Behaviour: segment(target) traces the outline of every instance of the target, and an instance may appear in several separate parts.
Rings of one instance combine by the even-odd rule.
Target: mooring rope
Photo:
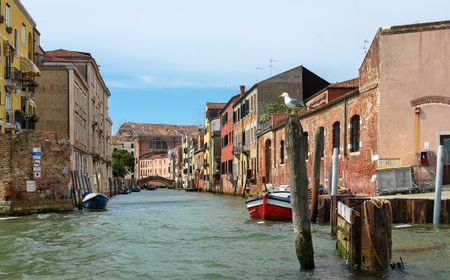
[[[383,269],[387,269],[389,264],[386,265],[386,266],[382,263],[373,243],[372,235],[369,227],[368,216],[367,207],[368,203],[364,202],[363,205],[364,216],[366,217],[365,228],[366,228],[372,250],[374,253],[375,257],[377,261]],[[388,205],[389,209],[388,220],[392,219],[392,208],[389,202],[384,200],[375,199],[371,199],[370,202],[373,205],[377,208],[380,209],[386,205]],[[389,232],[390,234],[391,230],[389,227]],[[391,224],[389,220],[389,224]]]

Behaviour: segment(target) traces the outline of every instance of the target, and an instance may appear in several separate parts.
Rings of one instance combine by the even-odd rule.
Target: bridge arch
[[[145,184],[158,183],[165,186],[169,188],[174,188],[175,186],[175,181],[164,177],[158,176],[150,176],[137,180],[137,185],[139,185],[141,186]]]

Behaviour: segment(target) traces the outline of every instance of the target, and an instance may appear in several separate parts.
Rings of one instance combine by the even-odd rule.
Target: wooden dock
[[[364,201],[374,198],[387,200],[391,203],[393,215],[393,223],[423,224],[432,223],[433,221],[433,215],[435,192],[431,193],[407,194],[402,194],[383,196],[363,197],[358,196],[354,197],[350,196],[338,196],[335,202],[331,204],[331,197],[327,195],[320,196],[319,199],[318,223],[325,223],[329,222],[330,213],[330,209],[337,206],[337,201],[340,201],[350,207],[360,210],[360,205]],[[441,224],[450,224],[450,187],[443,188],[441,203]]]

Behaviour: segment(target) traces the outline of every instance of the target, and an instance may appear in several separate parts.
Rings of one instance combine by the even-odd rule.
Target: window
[[[9,4],[6,4],[6,15],[5,13],[6,19],[6,26],[9,27],[10,27],[10,8]]]
[[[340,142],[340,124],[339,122],[335,122],[332,127],[332,138],[333,150],[335,149],[333,148],[338,148],[338,152],[339,154]]]
[[[320,152],[320,158],[323,158],[324,157],[325,143],[325,136],[324,138],[325,132],[324,127],[319,127],[319,131],[322,130],[324,132],[322,136],[322,148]]]
[[[350,123],[350,152],[358,152],[360,149],[360,116],[356,115],[351,118]]]
[[[285,152],[285,141],[283,140],[281,140],[280,145],[280,164],[284,164]]]
[[[22,31],[21,36],[22,46],[25,47],[26,43],[26,28],[25,24],[22,23]]]

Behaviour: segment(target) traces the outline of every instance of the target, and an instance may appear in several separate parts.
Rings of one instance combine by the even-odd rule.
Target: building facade
[[[110,93],[100,73],[99,68],[94,58],[88,53],[64,50],[60,49],[53,51],[49,51],[39,58],[41,75],[36,79],[40,86],[37,91],[36,103],[38,107],[37,112],[41,117],[36,126],[36,130],[55,132],[59,139],[67,139],[72,147],[71,159],[72,165],[70,169],[89,174],[92,186],[99,184],[98,189],[103,192],[107,191],[107,179],[112,176],[112,170],[111,163],[112,159],[111,138],[112,123],[108,112],[109,108],[108,101]]]
[[[197,138],[193,138],[193,137],[189,135],[185,135],[182,139],[182,174],[183,188],[188,189],[196,188],[195,185],[195,172],[194,153],[197,146]]]
[[[359,70],[359,78],[331,85],[307,99],[308,111],[301,113],[301,123],[308,142],[308,177],[312,174],[314,136],[320,127],[324,128],[324,149],[321,161],[321,184],[329,187],[329,177],[331,166],[333,148],[339,148],[339,186],[349,189],[353,194],[374,195],[383,187],[379,176],[380,172],[398,169],[410,170],[410,174],[417,184],[421,180],[418,176],[428,172],[428,178],[433,178],[437,146],[444,145],[444,165],[443,180],[444,184],[450,183],[450,165],[449,161],[450,149],[450,112],[449,108],[450,102],[449,81],[448,53],[444,47],[450,42],[450,21],[398,26],[379,29]],[[259,191],[264,188],[265,183],[271,183],[274,187],[289,183],[288,164],[283,147],[285,132],[284,123],[288,117],[280,118],[274,114],[270,129],[260,131],[258,135],[258,143],[260,151],[266,151],[259,155],[260,172],[258,179]]]
[[[230,99],[230,100],[227,104],[222,111],[221,116],[221,157],[221,188],[223,193],[228,194],[234,194],[236,191],[236,182],[233,176],[233,158],[234,160],[233,151],[233,107],[235,103],[239,99],[240,95],[238,94]],[[241,85],[241,91],[245,93],[245,88]]]
[[[156,153],[142,157],[141,156],[140,163],[141,168],[140,171],[140,178],[143,178],[151,176],[157,176],[166,178],[171,179],[169,171],[169,160],[168,153],[164,152]]]
[[[177,188],[181,187],[182,183],[182,149],[181,145],[177,145],[177,147],[171,149],[170,148],[168,152],[169,168],[168,166],[169,179],[173,180],[174,181]]]
[[[7,0],[0,2],[0,32],[2,43],[0,47],[0,81],[0,133],[9,133],[13,134],[17,131],[25,129],[35,129],[35,125],[38,119],[36,112],[35,92],[37,85],[34,78],[41,73],[35,63],[35,41],[39,41],[39,33],[36,29],[36,24],[33,19],[19,0]]]
[[[194,125],[181,125],[159,124],[149,124],[128,122],[121,125],[118,131],[117,135],[121,137],[125,137],[133,140],[135,147],[135,155],[136,159],[135,174],[137,180],[142,179],[141,164],[141,159],[145,159],[154,154],[158,154],[163,153],[167,154],[169,150],[173,149],[182,143],[182,137],[185,135],[191,135],[196,137],[199,133],[199,128]]]
[[[226,103],[207,103],[205,111],[204,140],[204,174],[205,190],[210,191],[215,191],[220,182],[220,153],[221,149],[220,130],[220,115],[222,110]]]
[[[258,192],[257,176],[258,174],[258,156],[262,151],[258,149],[257,132],[265,130],[267,122],[262,120],[262,116],[266,114],[264,105],[273,103],[282,102],[280,95],[284,92],[288,92],[291,97],[302,100],[311,96],[318,91],[326,87],[329,83],[303,66],[299,66],[284,72],[253,85],[251,89],[247,91],[241,91],[241,95],[238,101],[234,103],[233,112],[233,150],[234,158],[233,169],[237,192],[243,195],[247,193],[253,194]]]

